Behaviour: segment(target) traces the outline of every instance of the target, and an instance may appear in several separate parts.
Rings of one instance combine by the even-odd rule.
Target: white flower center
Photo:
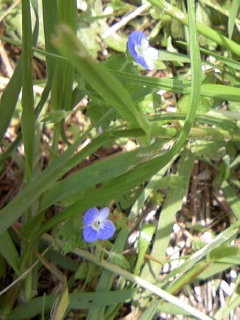
[[[149,47],[149,43],[148,40],[144,39],[143,38],[140,45],[135,45],[134,48],[138,56],[143,57],[144,55],[144,51]]]
[[[142,57],[143,56],[143,52],[141,51],[143,51],[141,46],[139,45],[135,45],[135,47],[134,47],[136,52],[138,56]]]
[[[98,231],[103,227],[104,223],[105,222],[97,219],[92,223],[91,227],[95,230]]]

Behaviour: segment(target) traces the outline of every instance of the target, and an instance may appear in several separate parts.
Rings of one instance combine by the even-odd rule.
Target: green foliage
[[[84,242],[82,238],[82,232],[83,226],[81,217],[77,216],[74,217],[69,219],[61,226],[55,232],[55,237],[60,241],[63,254],[65,254],[72,251],[73,250],[78,247],[82,247],[84,244]]]
[[[130,264],[128,260],[122,255],[114,252],[110,252],[109,255],[109,261],[112,263],[117,265],[118,266],[119,266],[124,269],[129,270],[130,270]]]
[[[95,320],[102,319],[113,320],[118,318],[124,301],[141,313],[140,320],[153,319],[157,312],[209,320],[210,316],[218,320],[233,311],[239,303],[239,291],[235,290],[222,308],[208,316],[173,295],[192,284],[203,281],[239,264],[239,249],[231,243],[238,236],[240,214],[239,187],[239,158],[240,46],[237,32],[239,0],[222,1],[222,6],[211,0],[198,1],[188,0],[185,9],[183,1],[150,0],[146,2],[114,0],[110,1],[22,0],[21,7],[17,5],[7,13],[11,1],[3,1],[0,6],[7,37],[0,38],[9,42],[10,57],[15,55],[14,46],[21,47],[21,55],[16,63],[14,73],[2,93],[0,103],[0,139],[3,152],[0,157],[2,186],[8,185],[2,192],[4,206],[0,211],[0,273],[4,286],[9,286],[0,301],[0,312],[5,320],[19,320],[41,316],[46,319],[52,310],[52,319],[61,319],[69,312],[80,312],[80,319]],[[193,234],[192,250],[182,264],[159,280],[162,265],[172,263],[164,259],[171,240],[172,230],[189,191],[191,197],[195,196],[194,183],[201,183],[201,176],[196,173],[190,180],[197,161],[208,165],[212,172],[211,188],[222,191],[224,198],[221,206],[229,209],[225,230],[211,231],[212,239],[206,244],[198,235],[205,232],[211,225],[185,223]],[[110,240],[86,245],[83,238],[83,214],[88,208],[108,206],[111,210],[110,219],[116,227],[116,232]],[[154,70],[147,74],[126,52],[128,33],[134,30],[143,31],[149,36],[151,45],[159,49],[159,57]],[[49,272],[53,279],[45,291],[41,282]],[[17,187],[11,185],[17,171]],[[35,75],[41,73],[45,67],[40,83]],[[39,97],[35,85],[44,90]],[[14,127],[17,119],[20,124],[20,130]],[[115,28],[119,28],[108,36],[105,35]],[[37,69],[33,59],[42,66]],[[169,112],[169,107],[174,107],[175,112]],[[170,98],[165,96],[165,91],[170,94]],[[152,216],[145,218],[151,210]],[[236,289],[240,280],[238,276]]]

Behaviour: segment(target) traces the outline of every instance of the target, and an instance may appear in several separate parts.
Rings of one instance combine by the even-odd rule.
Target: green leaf
[[[240,70],[240,64],[239,62],[229,58],[227,58],[223,56],[219,55],[212,51],[207,50],[203,48],[201,48],[200,51],[210,56],[216,57],[215,58],[219,61],[220,61],[225,64],[229,66],[234,69],[239,70]]]
[[[163,50],[159,50],[159,60],[162,61],[170,61],[177,62],[188,63],[190,62],[190,58],[186,55],[181,54],[167,51]]]
[[[34,104],[33,89],[32,66],[32,38],[31,13],[30,4],[29,0],[22,0],[22,25],[23,37],[22,41],[23,45],[22,58],[22,81],[23,85],[22,90],[22,120],[21,118],[23,140],[25,153],[25,175],[28,183],[31,177],[34,158],[35,146],[35,119]]]
[[[221,188],[223,192],[224,196],[231,208],[233,213],[237,220],[239,220],[240,218],[240,201],[239,196],[233,189],[229,184],[227,181],[224,181]]]
[[[217,248],[216,248],[209,253],[208,259],[213,260],[217,260],[231,256],[235,256],[239,255],[238,259],[240,257],[239,252],[240,254],[240,250],[239,249],[235,247],[231,247],[226,244],[224,244]]]
[[[239,257],[235,258],[229,257],[227,258],[221,259],[216,262],[211,263],[201,274],[197,276],[196,281],[203,281],[213,277],[218,274],[219,274],[235,265],[239,265]]]
[[[205,114],[210,110],[211,106],[211,104],[210,99],[203,96],[201,97],[200,97],[198,105],[197,110],[199,114]],[[189,95],[185,95],[181,97],[178,102],[179,110],[180,113],[186,113],[189,107],[190,97]]]
[[[18,100],[22,84],[22,54],[15,67],[14,73],[2,94],[0,102],[0,141],[1,141],[5,131],[10,123],[12,117]],[[33,7],[36,18],[33,34],[33,46],[35,46],[38,38],[38,33],[39,21],[35,4]],[[17,44],[13,41],[15,45],[23,46],[21,42],[17,42]],[[5,39],[5,41],[11,41],[10,37]]]
[[[0,234],[0,251],[1,255],[5,258],[9,265],[13,268],[17,275],[19,275],[20,259],[20,258],[17,251],[15,246],[8,232],[6,230],[4,233]]]
[[[230,12],[228,22],[228,34],[230,40],[232,37],[233,32],[236,18],[237,18],[240,2],[239,0],[232,0],[232,3],[230,7]]]
[[[88,309],[120,303],[124,302],[126,300],[131,298],[135,291],[135,289],[128,289],[124,290],[120,290],[105,292],[91,292],[85,293],[85,292],[70,294],[70,310],[75,310]],[[45,311],[49,311],[57,297],[56,295],[47,295],[49,296],[33,298],[31,301],[22,304],[15,308],[9,317],[9,320],[20,320],[34,317],[41,313],[42,309],[43,300],[45,299]]]
[[[113,251],[111,251],[108,253],[109,255],[110,262],[115,264],[123,268],[123,269],[130,270],[130,264],[128,260],[127,261],[126,257],[121,254],[117,253]]]
[[[61,291],[61,293],[60,295],[54,303],[54,305],[51,311],[51,319],[54,320],[61,320],[65,317],[64,316],[69,304],[69,295],[67,285],[64,285],[64,287]]]
[[[190,93],[191,82],[186,80],[176,79],[175,78],[171,79],[163,79],[147,77],[122,72],[118,71],[114,71],[114,75],[121,79],[125,80],[127,82],[134,82],[136,86],[136,84],[147,86],[153,88],[156,93],[159,89],[169,91],[175,93]],[[234,101],[240,101],[240,97],[239,88],[217,84],[208,84],[202,83],[204,84],[199,85],[200,91],[200,95],[207,97],[214,98],[225,101],[227,100]],[[199,74],[199,80],[201,77]]]
[[[154,232],[156,228],[154,225],[148,224],[144,224],[144,225],[140,232],[138,243],[138,247],[139,251],[138,253],[137,260],[134,271],[134,274],[138,275],[140,272],[144,258],[146,252],[151,243]]]

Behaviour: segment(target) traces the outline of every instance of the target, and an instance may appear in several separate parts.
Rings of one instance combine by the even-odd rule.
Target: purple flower
[[[115,231],[115,227],[113,223],[108,219],[107,218],[109,214],[109,210],[108,208],[104,208],[100,210],[99,210],[95,208],[91,208],[85,212],[83,219],[84,224],[83,235],[85,242],[94,242],[98,240],[106,240],[112,237]]]
[[[146,36],[143,32],[133,32],[129,35],[128,40],[128,49],[131,55],[135,60],[138,63],[148,70],[153,70],[154,68],[154,60],[158,60],[158,50],[150,46]]]

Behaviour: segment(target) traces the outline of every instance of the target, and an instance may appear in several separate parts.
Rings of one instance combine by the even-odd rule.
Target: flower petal
[[[143,38],[144,39],[148,40],[147,39],[146,35],[142,32],[133,32],[129,35],[128,40],[128,49],[131,55],[134,59],[137,59],[138,57],[138,55],[135,49],[136,44],[137,45],[141,46]]]
[[[138,56],[140,57],[135,58],[135,61],[143,67],[148,70],[153,70],[148,68],[150,67],[148,66],[152,66],[148,63],[150,62],[147,60],[150,60],[145,58],[147,57],[142,56]]]
[[[147,57],[145,57],[144,60],[144,65],[142,64],[143,65],[145,69],[149,70],[153,70],[154,68],[154,64],[153,60]]]
[[[143,54],[144,58],[146,56],[151,59],[153,60],[157,60],[159,56],[159,54],[158,50],[154,48],[149,46],[147,49],[144,49]]]
[[[87,210],[84,215],[83,220],[85,226],[89,226],[90,225],[94,222],[97,217],[99,213],[98,209],[94,208],[90,208],[92,209]]]
[[[153,70],[154,68],[154,60],[157,60],[159,55],[158,50],[154,48],[149,46],[148,48],[143,50],[143,56],[136,59],[136,63],[137,62],[142,65],[145,69],[149,70]]]
[[[111,221],[107,220],[104,223],[104,224],[100,230],[99,229],[98,236],[100,240],[106,240],[112,237],[115,231],[115,227],[113,223]]]
[[[99,209],[98,219],[99,221],[103,221],[103,220],[107,219],[107,218],[109,214],[109,208],[106,207],[104,208],[100,210]]]
[[[143,38],[141,42],[141,46],[142,50],[144,50],[148,48],[149,46],[149,41],[145,38]]]
[[[99,238],[98,232],[91,227],[92,226],[88,226],[83,229],[83,235],[85,242],[94,242],[98,240]]]

